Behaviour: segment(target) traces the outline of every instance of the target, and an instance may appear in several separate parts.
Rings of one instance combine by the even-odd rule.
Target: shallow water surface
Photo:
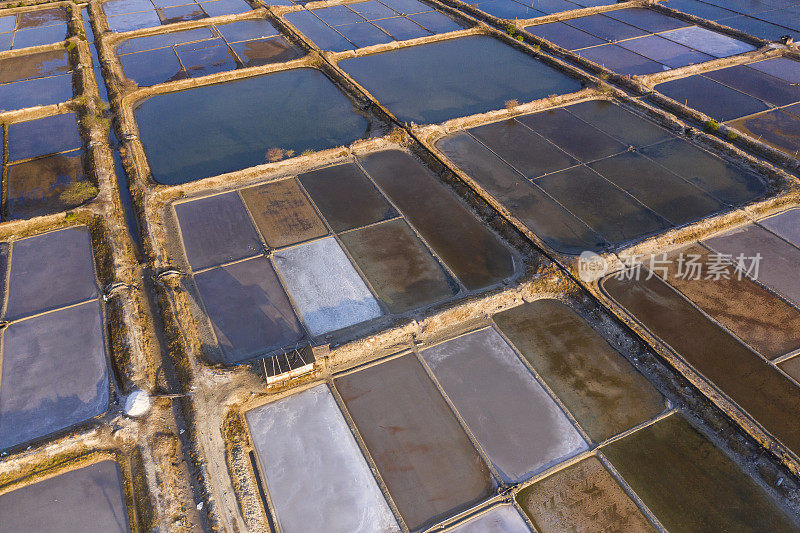
[[[302,174],[298,178],[332,229],[338,232],[355,228],[397,216],[397,212],[379,192],[359,167],[354,164],[342,164]]]
[[[8,111],[43,105],[49,105],[67,101],[73,97],[71,67],[66,51],[49,51],[27,55],[7,58],[0,60],[0,110]]]
[[[268,162],[279,153],[283,156],[299,154],[305,150],[319,150],[347,144],[368,134],[370,121],[355,110],[350,100],[321,72],[314,69],[302,68],[151,97],[140,103],[135,110],[135,116],[153,177],[158,183],[171,184],[184,183]]]
[[[565,531],[620,531],[655,532],[656,530],[647,520],[643,514],[601,462],[595,457],[589,457],[523,489],[518,493],[516,500],[533,522],[538,531],[545,533],[553,533]]]
[[[631,315],[680,355],[685,360],[748,413],[794,453],[800,450],[800,431],[794,415],[800,408],[800,389],[746,346],[704,315],[657,276],[645,280],[646,274],[635,280],[622,280],[613,275],[602,280],[603,289]]]
[[[129,531],[127,507],[121,472],[116,462],[105,460],[82,467],[0,495],[0,521],[8,531],[102,531],[106,533],[124,533]]]
[[[391,532],[400,530],[350,430],[329,389],[324,384],[248,411],[246,417],[272,504],[275,509],[281,532],[325,531],[346,533]]]
[[[63,8],[58,7],[54,8],[23,12],[0,19],[0,51],[50,44],[65,40],[67,36],[67,13]]]
[[[537,473],[586,449],[587,444],[561,409],[538,382],[506,341],[492,328],[486,328],[436,345],[421,352],[422,357],[465,422],[505,482],[514,483],[522,481]]]
[[[491,37],[485,36],[471,36],[343,60],[338,65],[369,91],[402,121],[421,123],[438,123],[454,118],[502,108],[507,100],[516,99],[520,102],[535,100],[554,94],[563,94],[578,91],[581,87],[580,82],[528,55]]]
[[[126,77],[142,87],[189,77],[197,77],[239,68],[249,67],[290,60],[302,56],[302,51],[290,43],[265,19],[239,21],[225,25],[217,25],[132,39],[120,43],[116,49]]]
[[[435,34],[463,29],[456,21],[425,4],[414,0],[404,0],[393,5],[389,2],[382,3],[374,1],[360,2],[286,14],[286,19],[309,37],[320,48],[337,52],[389,42],[393,40],[406,40]],[[419,18],[422,13],[425,17]]]
[[[174,205],[180,227],[184,247],[189,263],[195,271],[228,262],[256,255],[262,248],[260,240],[242,200],[235,191],[187,202],[182,202]]]
[[[83,152],[75,114],[68,113],[32,120],[11,123],[8,127],[8,153],[6,191],[5,221],[49,214],[71,208],[90,200],[97,194],[97,188],[85,177]]]
[[[493,315],[493,319],[502,332],[517,348],[595,442],[600,442],[629,429],[659,414],[665,408],[662,397],[632,365],[578,315],[563,303],[555,300],[540,300]]]
[[[526,26],[525,31],[572,51],[619,74],[626,75],[646,75],[754,50],[752,46],[743,42],[649,9],[634,7],[538,25]]]
[[[109,400],[109,384],[102,318],[89,233],[86,227],[73,227],[18,240],[11,244],[10,253],[6,308],[3,318],[11,323],[3,330],[0,400],[0,449],[16,445],[66,428],[101,414],[107,409]]]
[[[455,417],[417,359],[408,354],[333,380],[393,499],[408,526],[413,530],[421,528],[454,511],[484,499],[494,490],[495,485],[488,470]]]
[[[400,313],[446,299],[456,294],[458,290],[450,277],[424,245],[403,220],[395,219],[386,222],[345,233],[341,237],[343,244],[381,299],[392,313]]]
[[[11,272],[8,279],[9,293],[4,315],[5,320],[15,320],[19,318],[96,298],[98,293],[94,270],[94,263],[89,232],[85,227],[70,228],[30,237],[14,242],[11,263]]]
[[[672,415],[604,447],[602,451],[625,480],[664,526],[671,531],[758,531],[769,532],[796,531],[797,527],[768,497],[760,487],[752,480],[727,456],[679,415]]]
[[[19,444],[77,424],[105,412],[109,401],[109,383],[100,306],[96,300],[12,323],[3,333],[3,348],[2,387],[0,391],[0,449]]]
[[[511,253],[493,233],[472,213],[424,166],[408,153],[397,150],[376,153],[360,159],[365,168],[376,182],[390,197],[410,222],[470,291],[492,285],[514,275],[514,262]]]
[[[304,338],[305,334],[273,267],[266,258],[258,257],[221,267],[213,268],[195,275],[194,279],[223,354],[226,364],[232,364],[265,354],[270,351],[299,343]]]
[[[734,260],[741,254],[745,257],[752,257],[759,253],[762,258],[759,262],[756,276],[759,283],[765,285],[800,307],[800,252],[797,246],[785,241],[782,234],[776,235],[765,230],[769,219],[765,222],[761,221],[760,225],[750,225],[730,231],[703,241],[709,248],[718,253],[731,255]]]
[[[761,196],[767,187],[759,177],[670,134],[667,130],[608,101],[589,101],[477,127],[439,139],[435,144],[455,164],[522,223],[559,252],[574,254],[638,240],[700,219]]]

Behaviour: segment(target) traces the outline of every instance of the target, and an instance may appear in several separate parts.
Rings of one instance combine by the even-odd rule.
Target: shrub
[[[95,197],[98,191],[96,187],[91,183],[87,181],[78,181],[71,184],[60,193],[59,198],[63,203],[71,205],[78,205]]]

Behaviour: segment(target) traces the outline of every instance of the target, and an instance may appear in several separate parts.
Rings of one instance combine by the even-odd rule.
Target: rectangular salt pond
[[[352,231],[342,235],[342,241],[381,299],[392,313],[400,313],[441,301],[457,293],[458,289],[447,273],[414,234],[408,225],[401,218]]]
[[[54,213],[75,207],[93,198],[97,192],[96,186],[88,180],[84,173],[84,157],[75,113],[67,113],[28,121],[11,123],[8,127],[8,158],[4,166],[7,170],[5,220],[26,218]]]
[[[400,530],[376,481],[329,389],[324,384],[248,411],[245,416],[279,526],[283,532],[325,531],[346,533],[357,532],[383,532]]]
[[[794,415],[800,407],[800,388],[763,359],[702,313],[658,276],[648,277],[646,273],[635,279],[621,279],[613,274],[601,280],[601,287],[618,305],[671,348],[789,449],[796,453],[800,450],[800,431]]]
[[[105,533],[124,533],[130,531],[122,477],[117,462],[105,460],[69,471],[0,495],[0,520],[4,531],[73,532],[101,531]]]
[[[663,398],[632,365],[578,315],[566,305],[556,300],[545,299],[522,305],[494,315],[493,320],[500,330],[514,345],[548,386],[558,397],[594,442],[601,442],[652,418],[664,410]]]
[[[463,29],[455,20],[425,4],[416,0],[404,0],[400,2],[380,2],[376,0],[287,13],[284,17],[323,50],[338,52],[388,42],[395,40],[400,41]]]
[[[413,226],[419,231],[468,289],[473,290],[488,286],[513,275],[514,267],[512,258],[497,238],[484,224],[465,208],[453,194],[437,180],[431,178],[430,172],[415,159],[400,151],[384,151],[361,158],[363,166],[381,189],[387,193]]]
[[[526,31],[576,53],[617,73],[624,75],[637,75],[650,74],[755,50],[754,46],[721,34],[645,8],[633,7],[556,22],[527,26]]]
[[[577,0],[573,1],[563,0],[531,0],[527,2],[519,2],[515,0],[481,0],[477,2],[471,1],[467,3],[492,16],[504,19],[529,19],[573,10],[612,4],[612,0]]]
[[[195,274],[194,279],[206,313],[211,322],[226,364],[233,364],[266,354],[272,350],[294,347],[305,338],[305,334],[273,266],[266,258],[257,257],[247,260],[217,267]]]
[[[388,150],[360,157],[358,163],[346,163],[235,191],[174,204],[186,257],[194,273],[199,299],[215,330],[226,364],[234,364],[282,348],[293,348],[309,336],[319,336],[380,317],[386,313],[401,313],[446,300],[465,291],[486,289],[514,276],[517,264],[510,249],[446,188],[430,170],[406,151]]]
[[[496,39],[486,36],[472,36],[404,48],[382,53],[346,59],[339,62],[339,66],[365,88],[402,121],[422,124],[439,123],[454,118],[502,108],[508,100],[515,99],[522,103],[556,94],[562,94],[578,91],[582,84],[539,60]]]
[[[791,155],[796,155],[800,148],[800,89],[797,85],[800,80],[800,63],[786,58],[774,58],[744,65],[740,65],[677,79],[656,85],[654,89],[669,97],[729,125]]]
[[[603,447],[602,452],[660,522],[668,531],[758,531],[771,532],[796,531],[798,527],[740,467],[679,415],[672,415],[632,434]]]
[[[12,242],[8,252],[8,287],[2,291],[7,300],[3,318],[9,322],[2,334],[2,375],[0,379],[0,449],[9,448],[85,421],[106,411],[109,400],[109,379],[104,339],[102,311],[99,301],[91,248],[88,231],[82,227],[61,230]]]
[[[411,353],[354,373],[336,378],[334,382],[401,515],[411,530],[421,529],[458,510],[484,499],[494,491],[495,486],[490,473],[456,419],[417,359]]]
[[[440,139],[435,146],[532,231],[559,252],[576,255],[585,250],[601,250],[640,240],[673,227],[679,227],[757,198],[766,191],[766,186],[757,176],[724,161],[611,102],[595,100],[478,127]],[[595,200],[598,194],[604,199],[599,205]]]
[[[55,231],[12,242],[12,258],[8,278],[3,278],[3,284],[8,283],[8,289],[3,318],[10,321],[98,298],[98,291],[94,268],[94,261],[88,229],[83,226]]]
[[[316,212],[310,201],[304,194],[298,182],[294,180],[284,180],[244,189],[240,193],[264,240],[271,249],[299,243],[328,235],[328,231],[322,219]]]
[[[40,52],[21,56],[0,59],[0,111],[7,111],[60,103],[71,99],[73,95],[72,84],[72,68],[66,50]]]
[[[50,44],[65,40],[67,36],[67,13],[62,7],[53,8],[22,12],[15,15],[0,16],[0,51]]]
[[[602,463],[596,457],[591,456],[565,468],[521,490],[516,496],[516,500],[529,517],[539,532],[552,533],[564,531],[620,531],[655,532],[657,531]]]
[[[703,241],[705,245],[717,253],[730,254],[734,259],[743,254],[746,258],[759,253],[763,259],[759,263],[757,278],[758,282],[773,290],[800,308],[800,277],[797,272],[800,264],[800,239],[797,234],[800,223],[800,210],[792,209],[778,215],[761,220],[756,224],[750,224]]]
[[[667,257],[671,261],[666,270],[667,282],[684,295],[703,311],[756,352],[771,361],[800,349],[800,310],[786,302],[749,277],[737,275],[734,265],[719,265],[719,256],[698,245],[694,245],[674,252]],[[707,274],[700,279],[685,276],[678,268],[680,254],[691,259]],[[723,275],[718,279],[707,277],[713,263]],[[794,264],[793,274],[797,283],[798,264]],[[751,247],[749,254],[757,253]],[[746,261],[742,268],[747,268]]]
[[[587,444],[561,409],[534,377],[503,338],[491,327],[444,342],[421,352],[423,359],[499,473],[503,481],[509,483],[519,482],[586,449]]]
[[[669,0],[664,3],[666,7],[707,19],[768,41],[779,41],[783,36],[790,35],[796,41],[800,39],[800,22],[798,22],[797,3],[792,1],[768,3],[756,2],[722,2],[718,5],[697,0]]]
[[[320,150],[348,144],[369,134],[371,124],[321,71],[309,68],[301,68],[266,75],[150,97],[137,105],[134,113],[153,178],[158,183],[175,185],[192,181],[265,163],[271,159],[273,152],[292,155],[308,150]]]
[[[142,87],[179,79],[204,76],[223,71],[287,61],[302,56],[302,50],[290,43],[268,22],[262,19],[252,19],[221,25],[211,25],[200,28],[127,40],[118,45],[117,52],[126,77]]]
[[[106,17],[111,31],[122,32],[185,21],[199,20],[204,18],[245,13],[253,9],[245,0],[168,0],[164,1],[138,0],[108,0],[101,5]]]
[[[346,255],[333,237],[281,250],[275,253],[274,262],[294,303],[311,335],[318,335],[343,328],[381,316],[383,312],[367,286],[350,263]]]

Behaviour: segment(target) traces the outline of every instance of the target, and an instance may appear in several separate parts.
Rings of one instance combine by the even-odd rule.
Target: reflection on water
[[[509,99],[525,102],[549,96],[577,91],[581,88],[581,83],[532,57],[493,38],[485,36],[473,36],[412,47],[339,61],[339,66],[361,84],[402,121],[421,123],[436,123],[455,118],[502,108]]]
[[[323,73],[313,69],[303,68],[152,97],[142,102],[134,111],[153,177],[159,183],[174,184],[187,182],[268,162],[267,154],[272,148],[298,155],[306,150],[318,150],[347,144],[363,136],[369,124],[368,120],[354,112],[353,105]]]

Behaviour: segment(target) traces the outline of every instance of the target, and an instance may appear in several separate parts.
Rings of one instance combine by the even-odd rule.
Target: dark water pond
[[[134,112],[153,177],[158,183],[171,184],[184,183],[268,162],[275,157],[297,155],[306,150],[319,150],[347,144],[365,136],[369,130],[370,121],[357,112],[349,99],[319,70],[303,68],[152,97],[139,104]]]

